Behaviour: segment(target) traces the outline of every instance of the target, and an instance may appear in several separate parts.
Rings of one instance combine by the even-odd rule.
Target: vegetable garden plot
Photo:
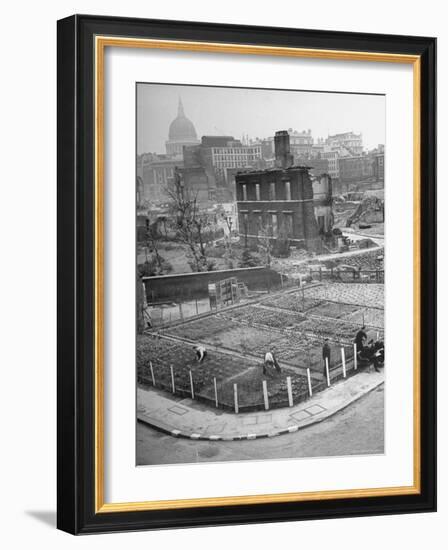
[[[384,330],[384,310],[375,308],[361,308],[353,314],[346,320],[348,320],[361,326],[364,324],[368,327],[372,327],[380,329],[381,331]]]
[[[152,379],[150,365],[152,363],[156,386],[171,391],[172,389],[171,371],[170,367],[173,366],[173,370],[176,389],[190,393],[190,369],[193,377],[195,392],[199,393],[205,388],[213,385],[213,377],[222,380],[230,378],[241,373],[254,366],[254,362],[234,357],[214,351],[209,352],[204,361],[200,363],[196,361],[194,350],[189,345],[148,335],[138,336],[137,345],[137,370],[139,383],[152,386]]]
[[[279,295],[268,298],[262,301],[263,305],[299,312],[308,312],[321,303],[321,300],[316,298],[307,296],[306,291],[304,297],[302,297],[302,291],[298,291],[296,292],[290,292],[286,294]]]
[[[270,407],[283,406],[288,406],[287,377],[291,377],[291,382],[293,397],[296,402],[300,396],[307,395],[307,378],[287,369],[282,369],[282,373],[278,373],[271,368],[264,376],[261,366],[255,367],[243,373],[229,381],[223,380],[218,386],[218,395],[219,401],[232,409],[234,405],[234,384],[237,384],[238,398],[238,402],[241,409],[248,408],[260,408],[264,407],[264,399],[262,385],[263,380],[266,380],[268,397]]]
[[[240,308],[233,309],[227,312],[222,312],[218,315],[227,319],[233,319],[251,324],[252,323],[260,324],[279,329],[300,325],[306,318],[303,314],[285,311],[280,311],[258,306],[251,305]]]
[[[305,296],[316,299],[370,307],[383,308],[384,304],[384,284],[372,284],[352,283],[348,284],[340,283],[335,284],[324,284],[312,287],[305,290]]]
[[[215,336],[231,328],[235,324],[232,320],[220,317],[216,315],[212,315],[196,320],[187,322],[165,329],[164,333],[195,341],[200,341],[204,340],[209,341]]]
[[[309,317],[302,325],[302,330],[308,333],[311,333],[321,339],[328,338],[345,343],[353,341],[359,328],[355,324],[340,320],[320,318],[313,318]]]
[[[339,303],[329,302],[323,301],[321,304],[313,308],[314,309],[308,313],[313,316],[326,317],[336,319],[341,318],[346,318],[351,321],[354,313],[362,309],[362,306]]]
[[[198,363],[190,346],[150,335],[138,336],[137,350],[138,382],[143,385],[152,386],[151,362],[157,387],[172,393],[171,365],[173,369],[175,394],[191,396],[190,371],[193,379],[195,396],[206,400],[211,404],[215,402],[214,381],[216,377],[219,403],[233,409],[233,384],[237,383],[240,407],[262,407],[264,403],[262,388],[262,381],[267,380],[269,401],[272,406],[286,406],[288,402],[286,377],[291,376],[293,394],[296,398],[307,390],[307,379],[293,370],[282,368],[281,374],[270,368],[267,374],[263,375],[262,360],[258,363],[211,351],[203,362]]]

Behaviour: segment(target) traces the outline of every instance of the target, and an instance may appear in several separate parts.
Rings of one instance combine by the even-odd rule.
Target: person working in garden
[[[323,364],[324,362],[323,369],[323,374],[324,380],[326,377],[326,358],[328,361],[328,367],[330,368],[331,349],[329,343],[328,338],[324,339],[324,344],[322,350]]]
[[[275,368],[277,372],[281,373],[281,369],[278,362],[272,349],[265,353],[265,355],[263,365],[263,374],[267,374],[267,367],[271,367]]]
[[[366,328],[364,324],[359,331],[357,333],[355,337],[356,348],[358,353],[362,352],[362,351],[364,347],[364,341],[367,340],[367,335],[365,331]]]
[[[198,345],[193,347],[196,353],[196,358],[198,362],[203,362],[207,354],[207,352],[206,348],[202,345]]]

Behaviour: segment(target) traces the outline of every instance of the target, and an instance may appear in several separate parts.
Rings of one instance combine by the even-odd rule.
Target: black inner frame
[[[436,40],[432,38],[218,24],[77,15],[58,21],[58,331],[58,418],[57,527],[74,534],[150,529],[268,522],[436,511],[436,171]],[[417,55],[421,57],[421,374],[421,493],[417,495],[351,498],[317,501],[238,505],[166,510],[103,513],[95,514],[94,397],[94,69],[94,35],[165,39],[374,52]]]

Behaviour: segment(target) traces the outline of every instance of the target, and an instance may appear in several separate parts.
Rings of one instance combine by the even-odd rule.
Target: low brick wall
[[[244,268],[205,272],[170,275],[163,276],[143,277],[143,283],[145,283],[147,299],[151,300],[153,295],[155,301],[169,300],[178,301],[179,299],[198,298],[202,298],[208,296],[208,284],[213,283],[231,277],[236,277],[238,281],[245,283],[250,290],[268,290],[281,284],[281,278],[279,273],[267,267],[254,267],[250,268]]]

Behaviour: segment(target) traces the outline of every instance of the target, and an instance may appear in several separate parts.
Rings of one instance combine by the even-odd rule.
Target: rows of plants
[[[222,380],[232,377],[251,367],[253,363],[241,359],[237,360],[233,358],[215,351],[209,353],[204,361],[200,363],[196,360],[195,353],[191,346],[152,336],[144,335],[137,338],[137,371],[139,384],[152,385],[152,378],[150,365],[152,364],[156,386],[171,391],[172,387],[171,372],[172,365],[176,389],[190,392],[190,370],[193,378],[195,391],[200,392],[209,386],[213,386],[213,379]]]
[[[219,403],[233,408],[234,384],[238,384],[238,398],[241,407],[255,407],[262,406],[264,402],[262,381],[266,380],[270,405],[277,406],[287,403],[288,398],[286,376],[291,377],[293,395],[297,397],[307,391],[307,378],[284,366],[281,373],[269,368],[267,373],[263,375],[262,360],[257,364],[234,358],[212,351],[202,363],[198,363],[188,346],[157,337],[145,335],[137,339],[137,363],[138,381],[140,385],[152,386],[152,372],[155,379],[155,386],[170,392],[172,388],[171,365],[173,369],[175,394],[191,396],[190,371],[193,379],[195,396],[213,402],[215,398],[214,379],[216,378]]]
[[[326,302],[321,302],[318,306],[314,307],[312,311],[310,311],[310,315],[322,317],[326,317],[336,319],[344,318],[348,318],[356,312],[360,310],[360,306],[356,305],[347,304],[331,302],[325,301]]]
[[[308,296],[307,293],[303,293],[300,291],[296,291],[270,297],[262,302],[264,305],[297,312],[307,312],[311,310],[322,303],[322,300],[317,298]]]
[[[368,285],[360,283],[341,283],[339,284],[327,284],[317,285],[306,289],[304,294],[308,297],[313,299],[337,302],[341,303],[382,309],[384,306],[384,284],[372,284]]]
[[[236,308],[220,314],[223,318],[235,320],[250,324],[259,324],[281,329],[289,327],[293,327],[298,325],[305,320],[305,316],[299,313],[275,310],[257,306],[250,305],[240,308]]]
[[[374,327],[380,329],[384,329],[384,311],[379,309],[369,308],[362,308],[357,311],[350,317],[350,321],[359,325],[365,325],[368,327]]]
[[[270,407],[281,406],[286,406],[288,402],[287,377],[291,378],[292,393],[296,400],[302,395],[307,392],[307,379],[294,371],[284,368],[280,374],[271,369],[264,375],[261,366],[256,366],[251,369],[242,373],[230,381],[222,380],[218,386],[218,401],[230,407],[234,406],[234,384],[237,384],[238,402],[240,407],[259,408],[264,406],[263,384],[263,380],[266,380],[268,398]]]
[[[220,333],[224,332],[233,326],[234,323],[230,320],[217,315],[213,315],[184,323],[169,328],[165,331],[171,335],[192,340],[207,340]]]
[[[384,248],[376,248],[376,249],[366,252],[363,254],[359,254],[351,256],[346,256],[340,259],[332,260],[335,265],[348,265],[359,268],[362,270],[374,270],[382,268],[382,262],[378,259],[384,257]]]

